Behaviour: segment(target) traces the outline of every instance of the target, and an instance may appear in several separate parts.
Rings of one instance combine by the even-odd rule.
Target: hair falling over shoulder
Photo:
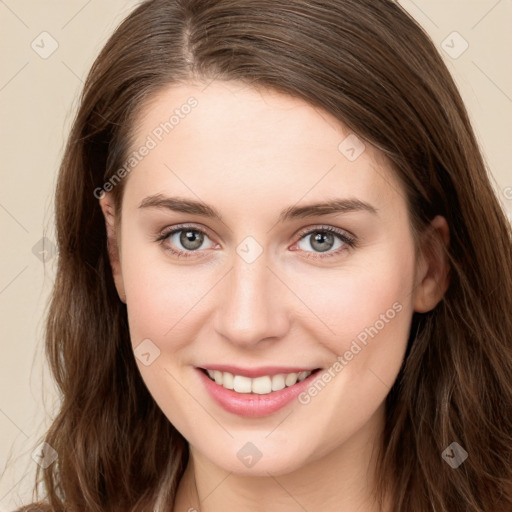
[[[60,409],[44,438],[58,453],[58,460],[46,469],[38,468],[37,479],[46,493],[24,511],[134,512],[172,509],[177,487],[188,459],[188,443],[163,414],[144,385],[132,353],[125,306],[116,293],[109,264],[104,220],[94,191],[112,177],[125,161],[135,116],[147,98],[169,85],[189,80],[235,80],[298,97],[334,115],[350,129],[385,153],[406,191],[412,226],[418,236],[438,213],[446,218],[451,234],[447,253],[450,263],[450,285],[443,300],[430,313],[414,314],[406,357],[397,379],[386,400],[387,421],[379,453],[379,478],[376,496],[392,493],[394,512],[508,512],[512,511],[512,267],[511,229],[493,189],[465,108],[453,80],[433,43],[422,29],[396,2],[389,0],[149,0],[140,4],[120,25],[100,53],[87,78],[59,172],[55,201],[58,253],[58,269],[46,326],[46,354],[61,395]],[[455,441],[470,454],[458,469],[451,468],[442,458],[441,453]],[[118,206],[122,199],[122,181],[113,191]],[[390,474],[396,483],[390,489]]]

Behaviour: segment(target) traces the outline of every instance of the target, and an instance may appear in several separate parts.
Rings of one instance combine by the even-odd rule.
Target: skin
[[[153,130],[192,95],[200,103],[127,175],[121,211],[116,213],[110,193],[99,200],[106,220],[113,273],[120,299],[126,303],[133,348],[147,338],[159,348],[160,355],[149,367],[136,360],[147,387],[164,414],[189,442],[191,458],[180,484],[174,510],[213,512],[229,510],[290,512],[300,510],[344,511],[377,511],[371,500],[376,447],[384,425],[384,401],[402,365],[413,312],[426,312],[435,307],[448,287],[448,265],[442,251],[426,252],[421,245],[416,252],[404,193],[384,156],[369,144],[356,161],[349,161],[337,147],[351,132],[332,116],[299,99],[230,82],[214,82],[207,86],[193,82],[164,89],[148,102],[134,126],[136,150]],[[225,411],[210,398],[192,367],[212,363],[229,363],[244,367],[278,365],[328,368],[349,349],[352,341],[398,301],[402,308],[307,406],[294,401],[278,412],[262,418],[244,418]],[[335,198],[356,198],[371,204],[378,212],[354,211],[278,222],[279,213],[287,206],[308,204]],[[165,229],[182,223],[190,224],[208,234],[190,258],[177,258],[154,239]],[[222,221],[160,208],[138,208],[145,197],[157,194],[199,200],[220,210]],[[334,246],[325,252],[317,249],[312,235],[296,236],[301,229],[332,226],[353,234],[359,242],[353,249],[334,237]],[[235,250],[247,236],[252,236],[264,251],[249,264]],[[264,455],[252,468],[244,467],[236,453],[249,441]],[[448,228],[443,217],[433,219],[431,244],[448,244]],[[163,243],[186,252],[177,233]]]

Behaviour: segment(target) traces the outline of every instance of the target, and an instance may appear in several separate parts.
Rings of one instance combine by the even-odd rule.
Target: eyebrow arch
[[[376,208],[370,204],[357,199],[334,199],[325,202],[321,202],[302,206],[292,206],[285,209],[280,213],[278,222],[282,222],[293,219],[352,212],[365,211],[378,216]],[[168,197],[161,194],[156,194],[144,198],[140,203],[139,208],[161,208],[215,219],[222,222],[222,218],[219,212],[213,207],[202,202],[178,197]]]
[[[335,199],[324,202],[315,203],[302,206],[293,206],[286,209],[281,212],[278,222],[282,222],[291,219],[325,215],[329,215],[337,213],[345,213],[361,211],[365,211],[378,216],[377,209],[370,204],[354,198],[352,199]]]

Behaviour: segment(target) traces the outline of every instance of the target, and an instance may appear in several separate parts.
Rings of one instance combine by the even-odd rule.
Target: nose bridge
[[[286,312],[286,299],[280,294],[284,291],[280,288],[278,281],[267,266],[269,263],[267,253],[263,251],[255,258],[246,256],[242,250],[248,247],[242,242],[233,258],[233,266],[226,279],[217,310],[216,331],[233,343],[247,345],[257,344],[261,340],[267,338],[277,338],[282,336],[288,327]]]

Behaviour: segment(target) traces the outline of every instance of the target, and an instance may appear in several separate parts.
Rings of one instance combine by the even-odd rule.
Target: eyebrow
[[[282,222],[294,219],[353,212],[365,211],[377,216],[378,209],[368,203],[355,198],[351,198],[343,199],[339,198],[330,200],[325,202],[321,202],[300,206],[291,206],[281,211],[277,222]],[[203,202],[177,197],[170,197],[160,194],[156,194],[144,198],[140,203],[139,208],[159,208],[211,218],[222,222],[222,218],[219,211],[213,207]]]

